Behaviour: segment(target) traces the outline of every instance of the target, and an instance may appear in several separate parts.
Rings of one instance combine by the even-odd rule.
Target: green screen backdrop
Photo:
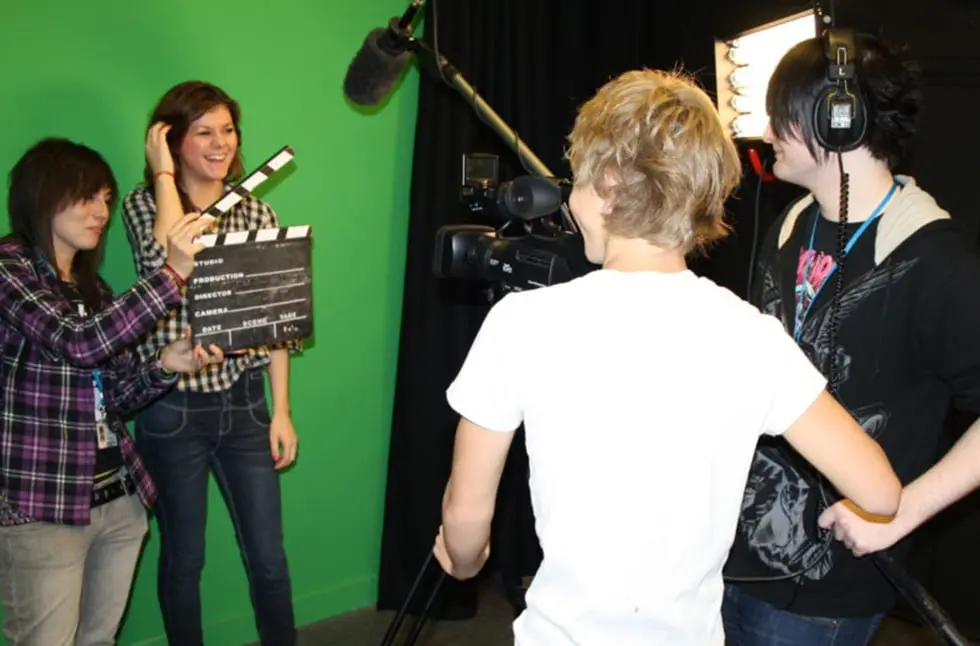
[[[283,476],[285,537],[298,624],[302,625],[375,602],[389,430],[396,368],[418,78],[411,68],[386,105],[374,115],[358,111],[345,100],[341,88],[347,65],[369,31],[405,9],[405,0],[328,1],[170,0],[163,2],[104,0],[94,3],[40,0],[6,5],[0,31],[0,169],[4,174],[2,233],[7,233],[6,176],[16,159],[41,136],[64,136],[97,148],[112,165],[123,193],[135,186],[142,174],[145,123],[155,102],[174,83],[199,78],[221,86],[242,105],[243,151],[249,172],[285,145],[294,146],[294,164],[258,189],[286,225],[308,224],[313,226],[315,337],[292,363],[292,410],[300,442],[299,463]],[[202,592],[206,643],[212,646],[242,645],[256,638],[244,571],[229,518],[216,488],[212,485]],[[153,523],[138,570],[132,600],[121,636],[122,644],[165,644],[155,593],[158,541]],[[103,274],[118,292],[136,280],[128,244],[118,211],[111,226]]]

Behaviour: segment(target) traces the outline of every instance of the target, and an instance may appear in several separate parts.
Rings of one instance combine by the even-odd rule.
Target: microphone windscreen
[[[352,102],[362,106],[373,106],[379,104],[388,94],[408,63],[410,52],[402,51],[396,55],[389,54],[379,45],[379,41],[385,37],[386,29],[378,28],[369,33],[362,46],[351,62],[344,80],[343,91]]]

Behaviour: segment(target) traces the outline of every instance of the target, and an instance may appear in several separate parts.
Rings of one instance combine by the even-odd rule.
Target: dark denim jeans
[[[137,446],[160,492],[154,512],[162,541],[158,575],[158,596],[168,641],[173,646],[199,646],[203,643],[200,594],[200,582],[204,561],[209,471],[213,472],[232,519],[250,587],[250,596],[262,646],[296,646],[296,636],[289,574],[283,545],[279,478],[270,452],[269,431],[270,418],[264,390],[264,370],[251,370],[227,391],[218,393],[182,392],[175,389],[139,414],[136,424]]]
[[[869,617],[847,618],[829,618],[802,616],[775,607],[750,595],[733,585],[727,583],[722,609],[723,620],[726,637],[726,646],[865,646],[871,642],[877,631],[883,618],[883,613]]]

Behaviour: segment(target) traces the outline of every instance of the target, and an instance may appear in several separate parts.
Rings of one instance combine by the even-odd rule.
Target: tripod
[[[430,550],[403,604],[398,610],[383,639],[380,646],[393,646],[395,638],[400,630],[411,603],[421,584],[433,560],[433,554]],[[440,569],[436,580],[421,612],[404,644],[408,646],[415,644],[427,619],[428,614],[446,576],[445,572]]]
[[[945,611],[920,583],[910,576],[907,571],[886,554],[880,553],[873,556],[876,565],[882,573],[903,596],[918,613],[931,629],[949,646],[970,646],[971,642],[959,631]]]
[[[520,494],[528,491],[527,485],[528,477],[522,430],[513,442],[501,482],[496,515],[501,527],[525,527],[529,522],[532,526],[528,531],[533,533],[533,521],[530,508],[530,500],[523,498]],[[540,562],[540,548],[535,555],[522,554],[531,535],[519,531],[507,537],[491,532],[493,536],[502,539],[495,550],[505,596],[513,607],[515,618],[525,608],[520,575],[531,571],[532,563],[528,563],[528,558]],[[430,570],[434,569],[436,578],[422,609],[404,644],[413,645],[419,637],[435,600],[447,575],[434,561],[433,552],[429,551],[405,599],[387,630],[381,646],[392,646],[416,597],[422,588]],[[538,541],[534,538],[535,547]]]

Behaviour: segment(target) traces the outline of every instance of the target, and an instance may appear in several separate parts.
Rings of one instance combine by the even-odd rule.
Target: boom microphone
[[[353,102],[362,106],[373,106],[379,104],[387,95],[408,64],[413,20],[426,0],[413,0],[401,17],[393,17],[386,28],[378,28],[371,31],[366,38],[361,48],[351,62],[344,80],[344,93]]]

